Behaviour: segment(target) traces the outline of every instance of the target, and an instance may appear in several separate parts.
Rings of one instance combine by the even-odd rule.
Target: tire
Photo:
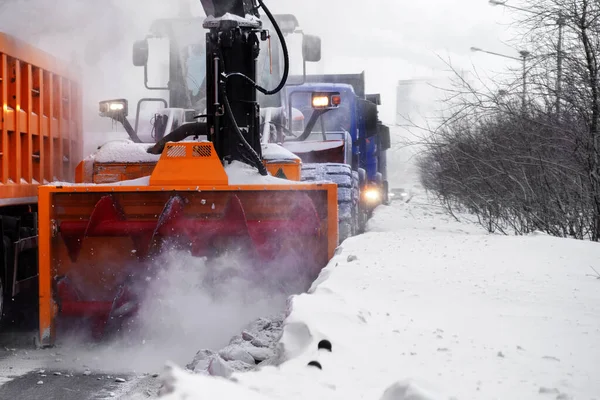
[[[302,164],[301,181],[312,182],[324,181],[338,184],[338,214],[339,244],[348,238],[357,234],[358,230],[359,204],[359,184],[358,173],[352,170],[350,165],[337,163],[324,163],[322,164],[313,163],[309,164]]]

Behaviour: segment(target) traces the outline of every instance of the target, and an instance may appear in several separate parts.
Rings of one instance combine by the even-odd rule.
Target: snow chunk
[[[230,345],[219,351],[219,355],[225,360],[228,361],[232,361],[236,360],[244,362],[248,364],[254,364],[255,362],[254,358],[246,351],[242,348],[234,345]]]
[[[105,163],[123,163],[128,162],[132,163],[149,162],[157,162],[161,155],[156,155],[147,153],[147,150],[155,144],[151,143],[136,143],[130,140],[116,140],[108,142],[103,145],[91,156],[96,162]]]

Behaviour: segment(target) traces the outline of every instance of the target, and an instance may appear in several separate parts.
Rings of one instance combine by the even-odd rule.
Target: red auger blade
[[[75,289],[70,281],[62,276],[57,281],[56,295],[62,316],[87,319],[92,322],[92,330],[95,337],[102,336],[108,322],[118,324],[126,318],[134,315],[138,308],[138,299],[109,265],[123,263],[117,269],[131,277],[136,276],[138,268],[146,268],[149,256],[171,242],[191,250],[193,256],[217,256],[224,252],[241,250],[248,262],[248,269],[261,269],[263,265],[281,260],[283,269],[296,264],[306,265],[307,272],[313,270],[322,254],[315,249],[322,249],[321,220],[313,201],[305,192],[289,197],[289,202],[272,204],[268,192],[260,192],[256,195],[221,192],[206,195],[210,200],[207,206],[198,193],[166,195],[164,206],[155,198],[149,197],[138,202],[136,198],[109,194],[99,197],[93,206],[88,220],[74,217],[59,219],[58,228],[72,265],[66,266],[62,274],[92,275],[86,287]],[[106,245],[103,239],[96,240],[90,253],[81,253],[85,240],[92,237],[107,238]],[[111,256],[117,247],[121,255],[128,254],[129,261]],[[97,288],[103,294],[95,301],[90,293]],[[133,254],[128,250],[127,238],[131,239]],[[140,263],[130,267],[128,263],[137,259]],[[124,238],[116,241],[109,238]]]

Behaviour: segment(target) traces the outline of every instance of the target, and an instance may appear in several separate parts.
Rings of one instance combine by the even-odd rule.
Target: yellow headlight
[[[378,190],[370,188],[365,191],[364,194],[365,199],[371,202],[378,201],[380,198],[380,194]]]

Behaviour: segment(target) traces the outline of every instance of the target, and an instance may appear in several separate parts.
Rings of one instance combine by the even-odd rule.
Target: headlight
[[[101,101],[99,104],[99,108],[100,116],[112,118],[125,117],[128,115],[128,104],[127,100],[123,99],[118,99],[114,100]]]
[[[380,200],[380,194],[379,190],[372,188],[370,188],[365,190],[364,195],[365,200],[369,202],[375,202]]]

